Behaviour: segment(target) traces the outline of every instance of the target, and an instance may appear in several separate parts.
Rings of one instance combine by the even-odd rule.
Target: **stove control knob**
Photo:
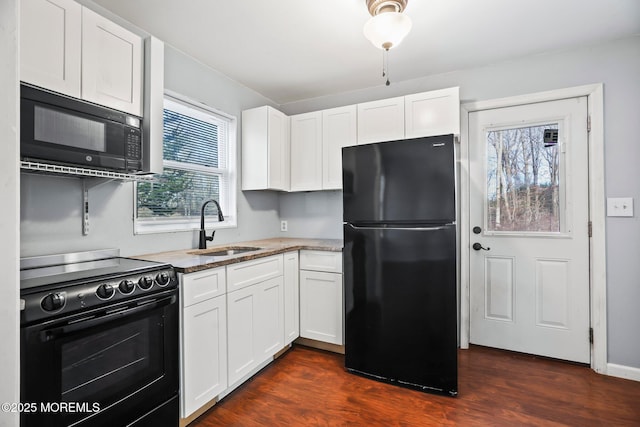
[[[162,272],[156,276],[156,282],[157,282],[159,286],[166,286],[170,281],[170,276],[166,272]]]
[[[150,289],[153,285],[153,278],[150,276],[144,276],[139,279],[138,284],[138,285],[141,289],[146,290]]]
[[[105,300],[110,299],[115,294],[115,290],[112,285],[108,284],[102,284],[97,288],[96,293],[99,298]]]
[[[65,296],[60,293],[52,293],[43,298],[42,303],[41,301],[41,306],[44,310],[49,312],[56,311],[64,307],[65,303]]]
[[[119,286],[118,286],[121,293],[125,294],[129,294],[134,291],[135,285],[131,280],[124,280],[120,282]]]

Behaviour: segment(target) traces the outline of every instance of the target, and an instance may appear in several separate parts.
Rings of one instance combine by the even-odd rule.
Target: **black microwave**
[[[142,118],[28,85],[21,84],[21,159],[23,160],[114,171],[122,173],[135,173],[143,170],[142,157],[143,153]]]

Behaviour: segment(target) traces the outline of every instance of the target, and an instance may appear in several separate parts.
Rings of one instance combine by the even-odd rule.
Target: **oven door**
[[[174,410],[162,406],[166,403],[176,411],[163,425],[177,425],[178,363],[178,314],[177,293],[176,289],[41,324],[21,328],[22,365],[21,370],[21,401],[29,411],[22,414],[21,426],[118,426],[133,425],[136,419],[154,419],[153,413],[173,414]]]

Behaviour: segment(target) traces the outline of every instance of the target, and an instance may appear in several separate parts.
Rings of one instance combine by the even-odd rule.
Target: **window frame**
[[[181,105],[196,112],[214,116],[218,119],[228,122],[226,155],[227,168],[209,168],[194,164],[187,168],[183,167],[184,163],[169,160],[165,160],[163,155],[163,168],[177,169],[218,174],[227,177],[221,180],[219,201],[225,218],[224,222],[218,222],[215,209],[211,209],[209,204],[205,218],[205,229],[212,230],[237,227],[237,118],[234,116],[182,95],[166,89],[163,98],[163,110],[166,109],[166,101]],[[147,234],[191,231],[200,229],[200,218],[190,218],[168,219],[154,218],[148,219],[138,218],[137,212],[138,194],[138,183],[135,182],[133,192],[133,212],[134,234]]]

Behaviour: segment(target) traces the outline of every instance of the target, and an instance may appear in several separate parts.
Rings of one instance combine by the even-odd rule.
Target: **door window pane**
[[[549,124],[526,127],[487,131],[487,231],[522,232],[560,232],[560,164],[556,133],[555,142],[548,140],[552,133],[548,130],[558,130],[558,124]],[[544,138],[546,129],[548,138]]]

